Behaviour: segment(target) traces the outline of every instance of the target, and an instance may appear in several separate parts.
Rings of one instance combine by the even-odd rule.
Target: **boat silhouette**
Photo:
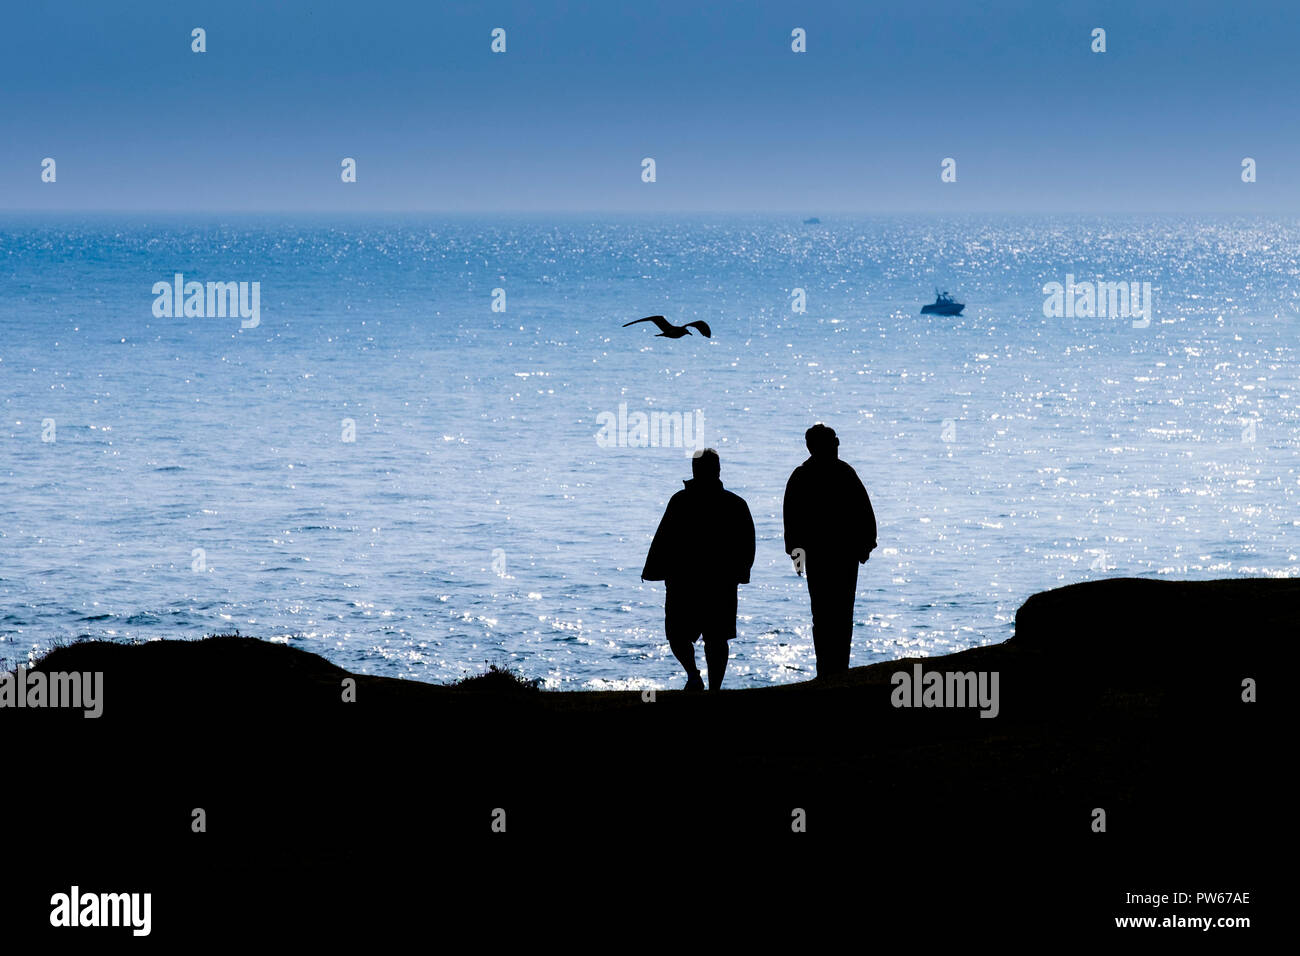
[[[946,291],[940,292],[936,288],[936,302],[921,307],[921,314],[932,314],[950,316],[960,315],[964,307],[964,303],[957,302]]]

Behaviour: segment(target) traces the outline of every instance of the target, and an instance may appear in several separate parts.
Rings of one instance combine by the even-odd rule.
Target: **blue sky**
[[[1295,50],[1300,14],[1283,3],[916,3],[818,2],[614,3],[264,2],[72,2],[4,4],[0,23],[0,209],[383,211],[795,211],[821,215],[849,212],[1299,212],[1300,157]],[[358,161],[358,183],[342,184],[339,163],[345,155]],[[1242,184],[1239,166],[1246,155],[1258,162],[1258,182]],[[206,28],[208,53],[190,52],[190,29]],[[40,183],[40,161],[56,158],[58,183]],[[792,28],[807,29],[808,53],[790,52]],[[957,183],[940,183],[942,158],[957,159]],[[507,29],[507,53],[489,51],[493,27]],[[1107,53],[1091,53],[1091,30],[1107,29]],[[641,182],[641,159],[656,159],[658,182]]]

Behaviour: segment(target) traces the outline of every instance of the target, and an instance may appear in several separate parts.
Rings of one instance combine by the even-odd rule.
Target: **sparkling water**
[[[503,664],[557,688],[677,687],[683,678],[662,634],[663,587],[638,576],[665,502],[687,476],[695,437],[720,451],[723,483],[749,501],[759,537],[752,583],[742,588],[728,687],[800,681],[814,674],[808,593],[782,549],[781,498],[790,471],[806,457],[802,432],[815,421],[830,423],[874,500],[881,545],[860,572],[852,664],[941,653],[1009,638],[1016,608],[1034,591],[1105,576],[1195,578],[1298,573],[1297,222],[1259,219],[905,218],[642,217],[410,218],[8,217],[0,225],[0,650],[11,667],[59,642],[85,637],[141,641],[235,631],[298,645],[353,670],[441,682]],[[240,317],[156,317],[154,286],[180,272],[187,281],[260,283],[260,324],[244,329]],[[1150,324],[1131,316],[1046,315],[1044,286],[1067,279],[1151,284]],[[657,413],[699,424],[702,435],[643,448],[635,431],[600,424]],[[710,324],[714,337],[655,338],[653,326],[621,324],[652,313]],[[938,286],[967,304],[961,317],[920,316]]]

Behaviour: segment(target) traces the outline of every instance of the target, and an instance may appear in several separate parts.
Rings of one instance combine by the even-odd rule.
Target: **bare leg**
[[[706,641],[705,648],[710,690],[720,690],[728,663],[729,649],[728,642],[724,640]]]
[[[679,638],[670,641],[670,647],[674,655],[685,670],[689,678],[698,678],[699,672],[696,666],[694,642]],[[711,658],[708,658],[710,662],[709,666],[712,673]]]

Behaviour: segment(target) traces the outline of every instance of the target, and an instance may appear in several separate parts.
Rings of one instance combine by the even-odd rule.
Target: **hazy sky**
[[[1298,7],[1280,2],[865,2],[486,2],[209,2],[58,2],[4,3],[0,30],[0,209],[598,211],[796,211],[811,214],[907,211],[1300,212],[1300,125],[1296,123]],[[342,158],[358,160],[358,183],[340,182]],[[940,161],[957,159],[957,183],[940,182]],[[190,52],[193,27],[207,29],[207,53]],[[42,158],[57,161],[57,183],[40,182]],[[1241,182],[1242,158],[1257,160],[1258,182]],[[1106,28],[1107,53],[1091,52],[1093,27]],[[657,183],[641,182],[642,158],[656,159]],[[807,30],[807,53],[791,52],[793,28]],[[494,27],[507,30],[504,55],[489,50]]]

